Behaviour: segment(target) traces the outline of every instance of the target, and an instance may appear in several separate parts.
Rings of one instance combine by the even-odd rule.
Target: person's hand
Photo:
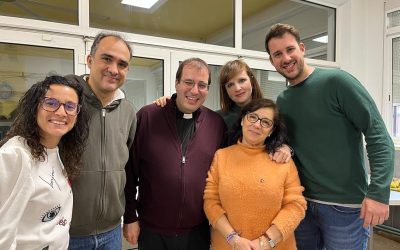
[[[387,220],[389,216],[389,205],[373,200],[369,198],[365,197],[362,203],[360,218],[364,220],[364,222],[363,227],[366,228],[371,225],[375,226],[373,225],[383,224],[385,220]]]
[[[139,223],[137,220],[136,222],[128,224],[124,224],[123,227],[123,235],[126,240],[131,244],[134,245],[138,243],[138,239],[140,231],[140,228]]]
[[[154,103],[158,106],[162,107],[166,106],[167,102],[167,100],[170,100],[171,98],[171,96],[163,96],[158,98],[154,101],[152,102]]]
[[[232,245],[233,249],[238,250],[259,250],[260,248],[259,243],[254,241],[251,241],[245,238],[243,238],[239,236],[235,236],[235,237],[230,244]]]
[[[270,247],[267,247],[270,245],[266,245],[265,244],[264,249],[261,248],[260,240],[261,239],[257,238],[253,240],[252,241],[252,242],[256,248],[254,249],[258,250],[270,249]]]
[[[276,152],[272,154],[271,152],[269,155],[270,159],[278,163],[288,163],[291,158],[291,150],[289,146],[285,144],[283,144]]]

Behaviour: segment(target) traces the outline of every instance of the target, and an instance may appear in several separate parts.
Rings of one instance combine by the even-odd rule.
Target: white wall
[[[337,8],[337,61],[340,67],[349,72],[359,79],[369,92],[380,110],[382,110],[383,80],[384,30],[384,2],[381,0],[351,0]]]

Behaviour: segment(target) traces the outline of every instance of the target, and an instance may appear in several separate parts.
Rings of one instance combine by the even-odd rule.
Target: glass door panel
[[[164,73],[164,60],[158,59],[139,57],[134,56],[131,62],[131,69],[122,88],[125,92],[128,100],[132,102],[136,108],[138,110],[145,105],[149,104],[159,97],[164,95]]]
[[[58,1],[50,0],[2,0],[0,3],[0,15],[4,15],[8,16],[26,18],[30,19],[46,21],[62,23],[69,24],[78,25],[78,0],[56,0]]]
[[[74,73],[74,51],[70,49],[51,48],[7,43],[0,43],[0,140],[4,136],[16,114],[16,108],[19,100],[27,90],[35,83],[42,80],[47,76],[56,74],[63,75]]]
[[[393,136],[397,138],[400,138],[400,37],[397,37],[392,39],[392,65],[391,69],[392,73],[392,109],[393,120],[392,127]]]
[[[25,30],[13,30],[0,28],[1,35],[0,38],[0,138],[2,138],[10,126],[15,115],[15,109],[20,98],[31,85],[43,79],[48,75],[59,74],[59,75],[74,74],[80,75],[85,73],[84,55],[85,53],[85,44],[82,38],[58,35],[51,33],[38,32]]]

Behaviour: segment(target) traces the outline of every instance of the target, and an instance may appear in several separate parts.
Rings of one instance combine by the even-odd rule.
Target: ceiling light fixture
[[[312,39],[313,41],[321,43],[326,43],[324,44],[328,43],[328,36],[326,35]]]
[[[152,8],[159,0],[122,0],[121,3],[124,4],[136,7],[148,9]]]

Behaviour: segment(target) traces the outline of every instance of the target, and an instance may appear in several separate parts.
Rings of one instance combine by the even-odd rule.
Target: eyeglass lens
[[[209,84],[202,82],[198,82],[197,85],[199,90],[204,90],[208,89]],[[196,85],[194,81],[192,80],[185,80],[183,81],[186,86],[192,88]]]
[[[270,119],[266,118],[259,118],[257,114],[252,113],[248,113],[247,116],[248,121],[252,123],[256,123],[259,119],[262,127],[267,128],[271,127],[273,124],[273,123]]]
[[[57,111],[60,107],[62,104],[64,107],[64,109],[67,114],[72,115],[76,115],[78,114],[80,110],[80,106],[78,104],[71,102],[62,103],[58,100],[54,98],[45,97],[42,102],[42,106],[44,110],[51,112],[53,112]]]

